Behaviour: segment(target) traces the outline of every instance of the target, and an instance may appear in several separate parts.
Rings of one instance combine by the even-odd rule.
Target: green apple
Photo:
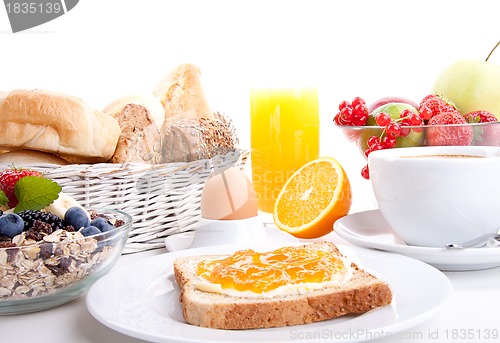
[[[468,59],[455,62],[447,68],[439,75],[432,88],[433,93],[443,95],[454,102],[462,115],[475,110],[486,110],[494,114],[500,121],[500,66],[485,61]]]
[[[413,106],[407,103],[397,102],[388,103],[378,107],[372,112],[371,112],[365,125],[370,127],[364,129],[361,135],[360,148],[364,151],[367,147],[367,140],[372,136],[380,136],[383,130],[383,128],[378,127],[376,123],[376,115],[382,112],[386,112],[392,119],[399,119],[402,111],[408,109],[417,114],[418,110]],[[414,147],[423,145],[424,139],[424,131],[416,132],[412,130],[406,137],[401,136],[396,138],[396,147]]]

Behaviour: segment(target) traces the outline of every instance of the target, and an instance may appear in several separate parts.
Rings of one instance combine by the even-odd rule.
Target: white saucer
[[[264,242],[275,242],[294,243],[299,241],[298,239],[291,235],[275,227],[264,227],[258,236],[258,239],[253,242],[249,241],[247,242],[251,247],[255,244],[261,244]],[[186,232],[172,235],[168,236],[164,239],[164,243],[166,247],[169,252],[173,252],[193,248],[197,248],[193,244],[195,237],[195,231]],[[227,242],[221,242],[220,245],[227,244]],[[208,244],[205,246],[214,245],[216,244]],[[242,243],[240,242],[233,242],[236,243]]]
[[[337,235],[353,244],[358,246],[377,249],[402,254],[425,262],[441,270],[448,271],[462,271],[486,269],[500,266],[500,246],[492,247],[461,249],[451,249],[431,247],[410,246],[406,244],[401,240],[387,223],[381,214],[379,210],[370,210],[349,215],[337,220],[334,225],[334,231]]]

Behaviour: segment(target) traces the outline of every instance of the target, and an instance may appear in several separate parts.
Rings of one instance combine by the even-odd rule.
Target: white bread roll
[[[159,156],[161,148],[160,139],[160,132],[147,108],[136,104],[127,104],[117,113],[113,114],[120,126],[122,132],[118,141],[116,150],[109,162],[114,163],[134,162],[139,163],[149,163],[153,164],[159,162]]]
[[[8,150],[17,149],[29,149],[56,154],[75,163],[107,162],[113,154],[121,132],[117,121],[109,115],[91,108],[79,98],[45,90],[15,90],[2,94],[0,98],[0,147]]]
[[[0,154],[0,163],[12,163],[16,165],[21,167],[27,164],[48,164],[65,165],[70,164],[65,160],[52,154],[31,150],[19,150],[17,151],[13,151],[7,152]]]
[[[104,112],[111,115],[116,118],[119,112],[128,104],[134,104],[139,105],[145,107],[148,111],[154,122],[158,128],[162,127],[165,117],[165,112],[162,104],[159,99],[155,96],[151,94],[130,94],[117,99],[105,107],[103,111]]]
[[[153,94],[160,99],[165,111],[165,125],[169,125],[173,122],[180,119],[193,119],[204,118],[214,120],[214,115],[205,97],[201,82],[199,68],[191,64],[182,64],[176,68],[162,80],[153,90]]]

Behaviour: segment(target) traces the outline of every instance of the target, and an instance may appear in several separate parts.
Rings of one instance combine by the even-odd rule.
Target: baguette
[[[168,127],[171,123],[181,119],[194,119],[205,118],[213,121],[215,117],[206,99],[201,82],[199,68],[189,63],[185,63],[178,66],[174,69],[154,88],[153,93],[161,102],[164,108],[165,114],[165,121],[164,125]]]
[[[287,295],[271,298],[253,298],[239,297],[201,291],[196,288],[196,270],[198,263],[205,259],[220,259],[228,256],[211,256],[180,257],[174,261],[174,272],[176,280],[181,289],[180,297],[185,321],[190,324],[210,328],[234,330],[277,327],[304,324],[336,318],[348,314],[361,314],[386,305],[392,301],[392,294],[388,284],[359,268],[356,264],[352,263],[353,276],[347,283],[333,287],[327,287],[317,290],[312,290],[305,294],[297,295]],[[326,242],[312,243],[314,248],[325,249],[335,255],[342,256],[334,244]]]

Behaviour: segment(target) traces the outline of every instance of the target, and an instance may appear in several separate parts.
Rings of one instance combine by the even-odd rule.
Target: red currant
[[[413,126],[418,126],[422,125],[423,121],[422,117],[417,113],[413,113],[413,114],[410,118],[412,127]]]
[[[368,110],[364,100],[358,97],[353,99],[352,104],[347,101],[342,101],[339,105],[339,118],[334,117],[334,122],[339,125],[358,126],[364,126],[368,118]]]
[[[412,122],[410,118],[406,117],[405,118],[401,120],[399,124],[402,126],[411,126]]]
[[[400,114],[400,118],[406,118],[412,115],[413,114],[415,113],[409,109],[404,109]]]
[[[377,114],[376,118],[376,122],[378,126],[384,127],[388,125],[391,121],[391,117],[385,112],[381,112]]]
[[[342,101],[339,105],[339,111],[343,111],[341,110],[346,107],[351,107],[351,104],[347,101]]]
[[[362,168],[361,173],[362,177],[366,179],[370,179],[369,173],[369,169],[368,165],[367,165]]]
[[[371,136],[367,141],[368,148],[369,146],[370,148],[380,143],[379,137],[375,136]]]
[[[387,149],[393,148],[396,144],[396,140],[394,137],[388,136],[384,136],[382,139],[381,143],[384,148]]]
[[[391,122],[388,126],[387,124],[386,130],[387,134],[393,137],[397,137],[399,136],[401,131],[401,127],[398,123],[394,122]]]
[[[366,105],[365,100],[363,98],[359,97],[355,97],[352,101],[351,103],[353,107],[355,107],[359,105],[364,105],[362,106]]]
[[[368,114],[364,114],[360,116],[354,116],[352,123],[356,126],[363,126],[365,125],[368,118]]]

